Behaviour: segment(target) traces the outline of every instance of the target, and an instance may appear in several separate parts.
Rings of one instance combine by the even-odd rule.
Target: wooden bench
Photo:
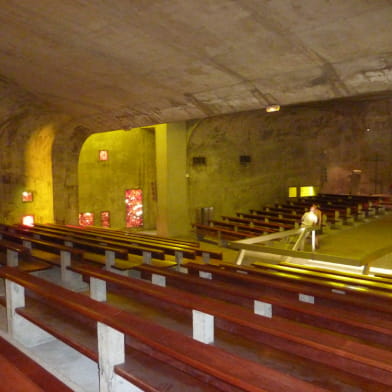
[[[317,307],[292,300],[283,300],[276,296],[267,295],[253,288],[249,289],[241,287],[237,287],[221,282],[212,281],[208,279],[195,279],[195,277],[182,274],[176,274],[171,271],[165,271],[147,266],[140,266],[136,268],[143,273],[143,277],[150,279],[158,285],[165,285],[167,279],[169,284],[181,289],[190,290],[195,293],[200,293],[207,296],[240,305],[252,310],[256,309],[257,304],[269,304],[272,313],[267,317],[282,317],[320,327],[345,334],[349,331],[352,335],[367,341],[392,347],[392,322],[387,322],[379,318],[374,317],[360,318],[354,312],[344,311],[337,311],[332,307],[323,306]],[[137,290],[138,284],[128,278],[118,277],[114,274],[108,274],[104,271],[98,271],[89,266],[71,266],[73,271],[116,283],[133,291]],[[157,290],[157,297],[163,300],[167,297],[166,301],[177,304],[182,301],[187,301],[188,305],[192,304],[193,308],[198,309],[199,300],[195,298],[191,299],[184,299],[183,294],[171,293],[171,297]],[[162,302],[158,302],[158,306],[164,306]],[[192,262],[189,268],[192,272]]]
[[[235,222],[224,221],[214,220],[210,220],[209,225],[214,227],[218,227],[230,230],[248,234],[252,234],[253,236],[257,236],[262,235],[265,233],[275,232],[276,231],[268,227],[260,227],[252,226]]]
[[[271,320],[266,320],[262,322],[263,326],[261,326],[257,316],[251,315],[251,313],[215,299],[208,299],[179,291],[169,287],[151,287],[151,284],[141,281],[138,282],[133,279],[119,276],[106,271],[101,271],[88,267],[87,268],[83,267],[73,267],[74,272],[75,270],[92,278],[108,282],[134,293],[137,292],[140,299],[140,293],[154,298],[157,307],[165,309],[171,306],[184,308],[189,310],[193,309],[215,317],[215,324],[232,333],[240,333],[241,336],[253,337],[253,340],[258,341],[269,342],[263,335],[269,335],[270,339],[276,340],[278,335],[282,337],[282,331],[288,331],[296,330],[295,335],[298,337],[301,333],[299,324],[284,320],[277,316]],[[140,266],[135,269],[156,273],[163,272],[163,276],[172,279],[169,271],[160,271],[156,267],[146,266]],[[201,284],[210,285],[214,283],[188,276],[182,276],[188,286],[199,280]],[[308,326],[306,329],[310,335],[320,333],[317,340],[323,342],[323,332],[317,329],[312,330]],[[280,341],[280,343],[275,343],[279,348],[295,354],[301,355],[299,351],[293,351],[289,348],[285,346],[285,342]],[[285,339],[292,341],[293,337],[289,334],[285,333]],[[301,343],[306,347],[309,343],[306,339]],[[323,362],[324,361],[316,356],[314,360]],[[391,332],[385,341],[390,340],[392,331],[388,331]],[[325,354],[322,352],[318,354],[322,357]],[[270,331],[275,331],[275,335]],[[197,324],[194,320],[193,325]],[[357,323],[356,327],[360,327]],[[347,341],[347,337],[343,338]]]
[[[296,226],[295,221],[287,221],[284,217],[283,219],[279,218],[275,218],[267,217],[260,216],[249,213],[250,214],[244,213],[237,213],[237,217],[243,220],[243,222],[248,224],[252,224],[256,226],[260,226],[269,227],[275,229],[275,231],[282,230],[288,230],[293,228]],[[231,221],[232,218],[233,217],[224,217]]]
[[[28,272],[34,272],[41,271],[46,269],[51,268],[51,265],[45,262],[38,260],[33,259],[30,249],[17,243],[2,239],[0,241],[0,250],[5,251],[5,255],[0,255],[0,263],[4,265],[13,266],[18,266],[22,270]]]
[[[269,223],[279,227],[280,226],[286,229],[290,229],[297,226],[300,220],[300,217],[295,218],[291,218],[283,217],[278,215],[266,214],[247,213],[242,212],[238,212],[235,214],[239,217],[250,219],[255,219],[260,221],[264,221],[265,223]]]
[[[37,391],[60,392],[72,391],[73,390],[56,378],[24,353],[12,345],[4,339],[0,337],[0,373],[2,376],[0,390],[4,391],[23,392],[33,392]]]
[[[100,364],[100,384],[112,391],[114,373],[118,375],[145,391],[154,392],[165,390],[178,391],[187,391],[187,384],[204,391],[240,391],[259,392],[284,390],[289,392],[306,391],[327,391],[322,388],[289,376],[283,373],[232,354],[216,347],[205,344],[107,304],[98,302],[83,295],[69,291],[33,276],[29,276],[12,268],[7,267],[0,269],[0,276],[7,280],[8,294],[12,297],[8,303],[10,315],[18,314],[66,342],[83,351]],[[47,304],[47,317],[42,317],[42,312],[35,311],[28,306],[24,306],[20,291],[15,291],[14,285],[22,286],[43,300],[42,304]],[[11,318],[10,322],[12,334],[18,334],[18,324]],[[63,322],[80,333],[69,334],[70,328],[64,328]],[[52,321],[59,315],[58,325]],[[82,330],[86,334],[81,341]],[[89,343],[85,343],[89,335]],[[75,318],[72,325],[73,314]],[[149,369],[154,369],[152,374]]]
[[[331,274],[365,280],[377,282],[391,284],[392,274],[388,274],[376,273],[373,275],[366,274],[333,269],[333,266],[329,267],[317,266],[313,265],[293,263],[293,262],[280,261],[278,265],[283,266],[289,267],[289,268],[302,270],[309,271]]]
[[[281,264],[275,264],[257,261],[251,264],[258,269],[262,269],[274,271],[286,272],[293,275],[316,278],[315,279],[336,282],[340,282],[344,284],[348,284],[353,286],[366,287],[387,292],[392,293],[392,283],[378,278],[373,278],[367,275],[350,274],[350,275],[343,272],[337,273],[331,270],[327,271],[319,268],[303,268],[299,265],[294,266],[289,263]]]
[[[101,249],[101,255],[102,253],[102,246],[106,249],[112,248],[123,249],[127,249],[129,255],[143,256],[141,260],[135,260],[136,263],[143,262],[151,263],[154,259],[163,260],[165,259],[165,253],[158,249],[148,247],[144,247],[139,245],[100,239],[96,237],[84,237],[83,235],[79,236],[76,234],[62,233],[53,233],[49,231],[39,229],[22,227],[18,227],[14,229],[19,233],[35,237],[62,244],[66,244],[69,246],[75,246],[77,249],[80,240],[83,245],[87,242],[89,242],[96,247],[94,248]],[[91,251],[91,247],[87,249],[83,248],[88,251]],[[124,254],[122,254],[122,258],[126,258]],[[86,259],[88,259],[90,255],[86,255]],[[125,267],[124,263],[119,262]]]
[[[354,312],[360,317],[372,316],[385,320],[392,321],[392,310],[389,295],[385,293],[382,297],[375,301],[372,296],[369,298],[364,290],[357,290],[353,287],[339,283],[329,282],[320,282],[320,285],[307,285],[307,278],[297,277],[293,279],[279,272],[258,270],[257,268],[251,267],[222,264],[218,266],[208,265],[197,265],[187,264],[186,267],[191,268],[195,271],[202,271],[217,280],[239,285],[240,284],[244,287],[252,288],[268,295],[275,295],[282,299],[296,300],[300,302],[314,304],[315,306],[322,305],[330,306],[335,308]]]
[[[202,240],[206,238],[212,238],[216,239],[218,244],[222,246],[226,246],[228,241],[241,239],[253,237],[255,235],[248,233],[244,233],[213,226],[196,223],[192,225],[194,227],[198,239]]]
[[[110,242],[119,246],[125,246],[129,247],[130,251],[135,248],[144,249],[144,253],[146,257],[159,259],[160,257],[153,254],[160,252],[163,254],[175,256],[177,263],[181,263],[183,258],[195,259],[196,255],[201,256],[205,262],[211,259],[222,260],[222,253],[210,250],[201,249],[200,246],[189,246],[180,241],[178,244],[172,241],[161,241],[151,236],[153,238],[146,238],[145,236],[127,235],[117,235],[113,237],[108,233],[98,233],[75,228],[63,227],[56,226],[55,228],[49,227],[44,228],[40,225],[38,230],[43,230],[65,235],[74,236],[106,243]],[[145,258],[144,262],[148,262]]]
[[[192,248],[200,248],[200,243],[196,241],[191,240],[187,240],[161,236],[150,234],[129,230],[118,230],[110,228],[105,228],[93,226],[81,226],[63,225],[55,224],[37,225],[36,223],[35,227],[54,227],[60,228],[64,227],[68,228],[72,228],[86,232],[90,232],[98,234],[112,238],[129,239],[134,238],[141,238],[146,240],[150,242],[166,243],[172,245],[181,245]]]

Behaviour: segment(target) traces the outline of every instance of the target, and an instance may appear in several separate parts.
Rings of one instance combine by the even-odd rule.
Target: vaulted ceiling
[[[282,106],[348,97],[383,94],[392,95],[392,0],[122,0],[107,1],[99,0],[0,0],[0,82],[14,84],[37,102],[78,119],[81,123],[90,119],[112,123],[114,128],[206,117],[226,113],[263,108],[268,104],[278,103]]]

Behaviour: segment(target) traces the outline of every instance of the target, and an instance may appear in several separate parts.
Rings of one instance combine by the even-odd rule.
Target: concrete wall
[[[32,96],[22,91],[15,85],[9,81],[1,79],[0,84],[0,193],[0,212],[2,222],[9,223],[21,222],[22,215],[32,214],[37,222],[53,221],[53,188],[52,165],[52,148],[57,133],[66,120],[65,116],[51,112],[44,106],[36,104]],[[32,191],[34,201],[26,203],[22,202],[22,191]]]
[[[156,203],[153,192],[156,181],[155,152],[155,136],[154,129],[136,128],[129,131],[115,131],[90,135],[84,143],[80,153],[78,172],[78,194],[79,212],[92,212],[95,216],[95,225],[100,226],[100,211],[109,211],[111,218],[111,227],[124,228],[126,224],[125,189],[142,189],[144,205],[144,229],[156,228]],[[108,161],[98,161],[99,150],[108,150]]]
[[[259,207],[267,203],[286,198],[288,186],[315,185],[325,192],[386,193],[391,192],[392,176],[392,100],[383,100],[316,104],[312,106],[284,108],[278,113],[268,114],[260,110],[208,118],[203,120],[169,125],[157,139],[164,138],[155,145],[154,131],[137,130],[123,133],[128,139],[122,142],[116,141],[109,148],[106,134],[95,134],[90,140],[102,138],[103,143],[93,142],[85,158],[81,155],[82,172],[78,175],[78,162],[83,143],[94,131],[103,132],[102,126],[88,127],[73,123],[68,117],[48,111],[46,107],[34,105],[34,98],[23,92],[13,85],[0,80],[0,195],[0,211],[2,222],[11,223],[19,222],[23,214],[34,214],[38,222],[77,223],[79,211],[92,210],[97,214],[104,209],[112,212],[112,226],[123,227],[125,210],[123,193],[126,188],[142,187],[145,191],[145,216],[146,228],[158,228],[163,233],[179,235],[191,227],[188,222],[196,220],[196,213],[203,207],[214,207],[215,217]],[[97,157],[98,149],[109,149],[109,166],[98,165]],[[33,190],[34,199],[32,203],[22,203],[21,195],[24,190]],[[360,182],[355,190],[351,182],[353,169],[361,170]],[[193,157],[206,157],[206,165],[193,165]],[[252,161],[241,165],[238,158],[242,155],[249,155]],[[157,184],[159,204],[154,198],[154,180]],[[107,171],[98,172],[98,167]]]
[[[353,190],[363,193],[376,193],[389,192],[392,181],[392,102],[387,100],[383,101],[315,105],[311,107],[284,108],[279,112],[268,114],[262,111],[254,111],[216,117],[189,124],[188,145],[187,149],[189,182],[189,213],[191,220],[195,221],[196,211],[201,207],[213,206],[216,219],[223,214],[233,214],[237,211],[244,211],[287,198],[287,190],[289,186],[300,186],[315,185],[323,192],[342,193],[349,193],[353,191],[351,180],[353,170],[358,169],[362,170],[359,187]],[[193,165],[193,157],[206,157],[206,165]],[[247,164],[240,164],[239,155],[249,155],[252,161]]]

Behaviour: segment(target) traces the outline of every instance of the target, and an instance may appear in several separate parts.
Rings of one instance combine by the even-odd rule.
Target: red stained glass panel
[[[143,194],[141,189],[129,189],[125,191],[126,215],[126,227],[143,227]]]

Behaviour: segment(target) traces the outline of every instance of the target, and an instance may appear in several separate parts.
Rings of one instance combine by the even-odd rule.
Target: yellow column
[[[190,231],[190,223],[188,213],[187,186],[186,176],[186,127],[184,122],[178,123],[162,124],[155,126],[156,134],[157,199],[158,212],[157,215],[157,231],[158,235],[167,236],[181,236],[188,235]]]

